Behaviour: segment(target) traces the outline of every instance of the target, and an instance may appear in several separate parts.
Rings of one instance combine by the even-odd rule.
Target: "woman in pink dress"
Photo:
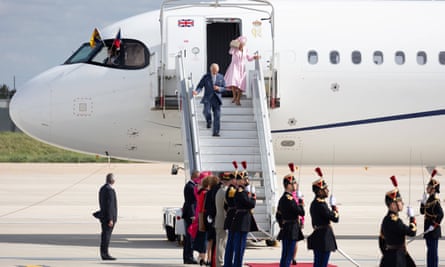
[[[245,36],[241,36],[236,39],[231,41],[229,53],[232,57],[231,62],[226,72],[225,77],[226,86],[231,88],[233,96],[232,103],[237,103],[235,104],[240,105],[240,101],[241,95],[246,89],[246,74],[245,65],[246,61],[251,61],[258,58],[258,55],[252,56],[248,55],[247,50],[245,46],[247,40]]]

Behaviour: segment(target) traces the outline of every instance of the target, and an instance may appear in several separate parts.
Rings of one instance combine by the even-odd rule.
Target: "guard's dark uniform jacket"
[[[237,190],[235,196],[235,204],[236,210],[234,219],[230,229],[234,232],[248,232],[259,231],[255,221],[254,217],[252,213],[252,209],[254,209],[256,204],[256,200],[246,191],[245,192],[244,186],[240,185]]]
[[[276,219],[280,226],[280,231],[277,238],[279,240],[295,240],[299,241],[304,239],[303,233],[302,233],[299,221],[299,216],[304,216],[305,212],[302,205],[297,204],[291,193],[285,191],[278,203],[278,207],[276,215]]]
[[[336,241],[330,222],[339,222],[339,216],[337,212],[330,209],[327,204],[325,199],[318,198],[316,197],[312,202],[310,208],[310,213],[313,227],[314,231],[308,238],[308,249],[323,251],[334,251],[337,249],[337,245]]]
[[[441,229],[440,225],[442,220],[444,216],[443,210],[440,204],[440,200],[435,194],[430,196],[425,204],[421,204],[420,209],[420,213],[425,215],[424,218],[424,232],[431,226],[437,227],[432,231],[424,235],[424,238],[429,239],[427,238],[437,239],[441,237]]]
[[[226,217],[224,223],[224,228],[225,230],[230,229],[236,212],[235,201],[235,195],[237,190],[235,186],[231,184],[228,186],[225,196],[225,201]]]
[[[380,267],[407,267],[416,266],[414,262],[408,253],[406,249],[405,236],[415,236],[417,228],[415,222],[411,221],[410,225],[405,225],[396,213],[389,211],[383,220],[381,227],[381,233],[379,239],[379,245],[383,255],[382,259],[380,263]]]

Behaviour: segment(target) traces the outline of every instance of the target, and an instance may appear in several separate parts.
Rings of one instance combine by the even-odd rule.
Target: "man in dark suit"
[[[185,184],[183,194],[184,192],[184,202],[182,210],[182,217],[184,220],[184,224],[186,232],[185,234],[183,250],[183,264],[197,264],[198,262],[193,258],[192,238],[188,230],[189,227],[192,223],[195,218],[196,199],[194,190],[197,184],[196,182],[200,175],[200,171],[194,171],[191,176],[191,179]]]
[[[225,83],[224,76],[219,73],[219,68],[218,64],[214,63],[210,67],[210,73],[205,74],[200,81],[196,89],[192,94],[196,95],[201,92],[202,88],[205,89],[203,98],[202,98],[201,102],[204,106],[203,113],[206,119],[207,124],[207,128],[211,128],[212,119],[211,112],[212,110],[214,119],[213,124],[213,136],[220,136],[219,132],[220,130],[220,115],[222,102],[221,93],[225,91]]]
[[[114,175],[110,172],[106,177],[106,183],[100,188],[99,195],[100,212],[101,212],[100,218],[102,231],[101,236],[101,240],[100,251],[102,260],[115,260],[115,258],[111,256],[108,251],[109,244],[114,227],[117,220],[117,200],[115,191],[113,185],[115,182]]]

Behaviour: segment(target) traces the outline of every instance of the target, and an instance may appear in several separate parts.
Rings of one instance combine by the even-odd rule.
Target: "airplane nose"
[[[27,134],[35,138],[42,140],[47,140],[51,131],[51,112],[50,99],[51,93],[50,88],[46,82],[38,78],[35,78],[24,85],[23,87],[19,88],[11,100],[9,108],[10,116],[17,127]]]

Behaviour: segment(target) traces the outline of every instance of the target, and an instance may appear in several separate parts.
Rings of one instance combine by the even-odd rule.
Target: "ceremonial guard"
[[[233,261],[234,250],[233,237],[233,231],[231,231],[231,226],[236,213],[235,200],[235,195],[237,191],[237,185],[238,181],[242,178],[238,172],[238,165],[236,161],[231,162],[235,168],[235,170],[230,177],[230,182],[226,191],[225,197],[225,201],[226,217],[224,223],[224,229],[228,231],[227,237],[227,241],[224,256],[224,267],[232,267]]]
[[[249,181],[248,173],[245,171],[241,173],[241,179],[238,184],[238,188],[235,195],[235,205],[236,209],[235,216],[232,223],[231,228],[232,233],[233,231],[233,249],[234,247],[233,264],[230,266],[237,267],[241,267],[246,246],[247,235],[249,232],[258,231],[257,225],[253,216],[253,210],[256,204],[256,198],[255,193],[253,187],[250,186]],[[242,162],[245,169],[245,162]]]
[[[314,250],[314,267],[325,267],[328,265],[330,254],[333,251],[337,250],[337,246],[336,241],[331,224],[331,221],[337,223],[339,220],[339,215],[334,196],[329,197],[331,209],[328,206],[326,199],[329,194],[328,186],[322,176],[320,168],[316,168],[316,171],[320,177],[320,178],[313,182],[312,187],[315,197],[310,206],[310,213],[314,232],[307,238],[308,248]]]
[[[283,179],[283,185],[285,191],[279,201],[276,216],[277,221],[280,227],[280,231],[277,239],[282,241],[282,250],[280,262],[280,267],[289,267],[293,258],[294,251],[297,241],[305,239],[304,237],[299,224],[299,216],[304,216],[305,214],[302,198],[299,198],[299,203],[296,202],[292,194],[296,189],[297,182],[293,174],[288,174]]]
[[[438,180],[434,178],[437,171],[433,170],[430,181],[427,186],[426,191],[423,196],[420,208],[420,213],[424,215],[424,237],[426,241],[427,251],[427,267],[437,267],[439,262],[438,253],[438,247],[439,239],[441,236],[441,229],[440,225],[444,215],[443,210],[440,204],[440,200],[437,194],[440,193],[440,184]],[[428,193],[429,197],[425,194]]]
[[[398,185],[395,175],[390,178],[396,188],[386,193],[385,198],[385,202],[388,209],[388,213],[384,218],[381,225],[381,231],[379,239],[379,245],[383,255],[380,263],[380,267],[409,267],[416,266],[413,260],[407,252],[405,240],[405,236],[415,236],[417,228],[414,213],[411,207],[407,207],[407,214],[410,219],[410,225],[405,225],[399,217],[399,212],[403,210],[403,202],[399,191],[397,187]]]

